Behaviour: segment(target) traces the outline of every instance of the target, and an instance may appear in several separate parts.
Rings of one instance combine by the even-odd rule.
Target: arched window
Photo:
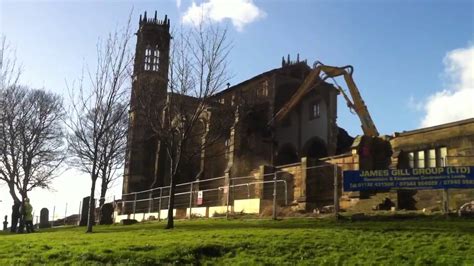
[[[328,156],[326,145],[324,141],[317,137],[313,137],[306,142],[303,148],[303,156],[308,157],[315,159],[323,158]]]
[[[318,100],[313,102],[310,105],[310,115],[309,113],[310,120],[315,119],[320,117],[321,113],[321,102]]]
[[[147,46],[146,50],[145,48],[144,68],[145,71],[158,71],[159,67],[159,51],[158,46],[155,46],[153,49],[149,46]]]
[[[155,48],[153,52],[153,63],[152,70],[154,71],[158,71],[159,67],[159,51],[158,46],[155,46]]]
[[[144,66],[144,70],[147,71],[151,70],[152,60],[152,56],[151,58],[152,53],[152,49],[148,46],[147,47],[145,50]]]

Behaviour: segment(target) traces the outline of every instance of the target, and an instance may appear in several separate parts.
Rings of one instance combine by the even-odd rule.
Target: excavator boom
[[[325,65],[318,61],[315,64],[313,69],[309,74],[295,93],[291,98],[276,114],[274,118],[270,123],[281,121],[301,100],[312,88],[316,87],[329,78],[335,78],[333,77],[343,76],[352,98],[352,103],[350,100],[340,87],[336,88],[340,90],[347,102],[349,107],[353,108],[360,120],[362,129],[365,136],[379,136],[379,134],[367,108],[352,77],[353,67],[349,65],[341,67],[337,67]],[[319,76],[323,73],[322,77]]]
[[[315,86],[319,85],[320,81],[315,85],[314,82],[320,79],[319,75],[321,70],[317,68],[314,68],[305,79],[297,91],[293,95],[290,99],[275,115],[270,123],[276,122],[280,122],[301,100],[307,93],[311,89]]]

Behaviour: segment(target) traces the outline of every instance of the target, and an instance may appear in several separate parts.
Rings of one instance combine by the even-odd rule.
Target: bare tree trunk
[[[87,229],[86,233],[92,233],[93,231],[94,218],[95,208],[95,200],[94,196],[96,183],[97,178],[93,179],[92,178],[91,192],[89,202],[88,220],[87,223]]]
[[[9,192],[12,197],[15,203],[16,202],[20,202],[20,200],[16,194],[15,191],[14,183],[8,183],[9,191]]]
[[[24,233],[24,201],[21,201],[20,205],[20,209],[19,224],[17,229],[17,233]]]
[[[158,140],[157,142],[155,156],[154,175],[154,179],[150,187],[150,189],[157,187],[159,175],[159,164],[160,156],[161,142]]]
[[[17,229],[17,232],[20,233],[24,233],[25,221],[24,222],[25,208],[25,204],[24,206],[25,199],[27,196],[22,194],[21,196],[22,198],[20,204],[20,210],[19,225]],[[54,217],[53,218],[54,220]]]
[[[170,183],[170,194],[169,198],[168,215],[167,224],[166,229],[173,229],[174,227],[174,214],[173,209],[174,211],[175,190],[175,182],[173,181],[174,177],[172,177]]]
[[[11,232],[16,232],[18,227],[17,227],[19,219],[21,218],[21,214],[19,217],[19,206],[21,203],[20,199],[18,197],[15,192],[14,184],[12,183],[8,183],[9,191],[9,192],[13,199],[14,203],[14,205],[19,205],[15,207],[12,207],[11,220],[12,221],[11,228]]]
[[[105,198],[108,186],[106,178],[103,178],[101,184],[101,190],[99,202],[99,224],[101,224],[102,214],[102,208],[105,203]]]

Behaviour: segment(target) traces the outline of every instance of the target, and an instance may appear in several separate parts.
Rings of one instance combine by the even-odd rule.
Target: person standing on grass
[[[24,207],[24,221],[26,228],[27,233],[31,233],[34,232],[33,223],[33,217],[32,213],[33,209],[32,205],[30,203],[28,198],[25,198]]]

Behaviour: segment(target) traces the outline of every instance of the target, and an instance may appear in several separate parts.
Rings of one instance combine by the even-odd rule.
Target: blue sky
[[[380,132],[386,134],[474,116],[474,80],[474,1],[411,1],[407,0],[389,1],[364,0],[358,1],[301,0],[291,1],[209,0],[192,2],[188,1],[9,1],[0,0],[0,31],[17,50],[17,56],[23,67],[23,82],[35,87],[43,87],[66,96],[65,81],[71,82],[81,76],[82,65],[93,65],[97,39],[125,24],[129,13],[133,7],[132,23],[136,29],[139,14],[146,10],[150,13],[157,9],[160,18],[167,14],[172,25],[176,26],[190,16],[190,8],[195,6],[213,19],[229,25],[231,39],[234,47],[230,58],[230,69],[234,76],[230,84],[235,84],[260,73],[280,66],[281,57],[290,54],[295,59],[297,53],[311,65],[316,59],[333,66],[352,64],[355,68],[354,78]],[[341,96],[339,100],[338,123],[353,135],[361,134],[358,118],[349,113]]]
[[[350,64],[355,67],[355,79],[380,131],[386,134],[419,127],[424,114],[419,107],[427,97],[444,88],[443,69],[443,59],[448,51],[472,45],[474,38],[474,1],[295,1],[256,1],[252,3],[265,14],[245,25],[238,32],[229,19],[222,21],[229,24],[234,47],[230,60],[230,67],[234,77],[231,83],[235,84],[254,75],[279,66],[282,56],[289,54],[295,59],[297,52],[310,63],[318,60],[331,65],[343,65]],[[65,93],[65,81],[71,81],[78,78],[83,64],[93,64],[97,39],[125,23],[129,12],[133,8],[133,21],[135,29],[139,13],[157,10],[161,16],[169,15],[172,25],[178,25],[192,2],[183,0],[179,9],[176,1],[89,1],[83,2],[63,1],[1,1],[1,31],[17,49],[17,57],[24,67],[24,81],[33,87],[44,87],[61,93]],[[354,135],[360,133],[359,122],[356,117],[349,114],[342,103],[339,109],[339,124]]]

